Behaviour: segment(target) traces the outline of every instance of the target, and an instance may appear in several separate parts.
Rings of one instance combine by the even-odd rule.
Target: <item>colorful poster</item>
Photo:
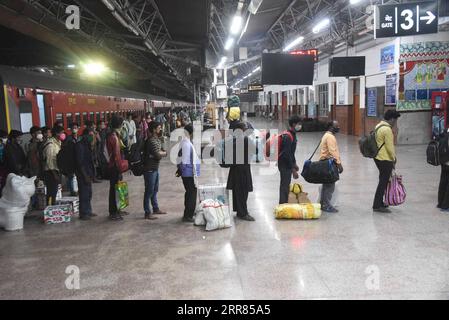
[[[380,65],[380,69],[383,71],[390,70],[394,69],[395,53],[395,45],[391,45],[381,49]]]
[[[397,75],[396,73],[394,74],[386,75],[385,97],[385,105],[396,105],[397,99],[396,101],[397,85]]]
[[[397,109],[402,111],[427,110],[431,110],[431,93],[434,91],[449,90],[449,42],[429,42],[401,45],[399,91],[399,98]]]
[[[377,88],[368,88],[367,91],[367,116],[370,117],[377,117]]]

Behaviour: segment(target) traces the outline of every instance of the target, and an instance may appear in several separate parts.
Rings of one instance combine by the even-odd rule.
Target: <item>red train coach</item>
[[[82,126],[89,120],[96,122],[100,120],[108,121],[114,114],[124,116],[129,112],[135,112],[143,115],[146,111],[153,111],[153,107],[163,102],[163,106],[171,106],[171,101],[165,98],[117,88],[105,87],[70,79],[54,77],[47,73],[38,73],[0,65],[0,82],[1,86],[0,101],[0,128],[10,131],[12,129],[28,132],[31,126],[51,126],[58,121],[63,123],[65,128],[69,128],[75,122]]]

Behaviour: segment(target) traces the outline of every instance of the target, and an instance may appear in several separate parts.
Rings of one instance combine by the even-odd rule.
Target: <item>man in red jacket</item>
[[[116,221],[123,220],[116,203],[116,184],[123,179],[121,174],[128,170],[128,166],[127,161],[123,159],[121,148],[123,144],[120,139],[120,135],[119,132],[122,126],[123,119],[114,116],[111,120],[111,132],[108,133],[106,143],[106,147],[108,152],[109,158],[109,166],[108,164],[109,174],[110,187],[109,194],[109,209],[110,219]]]

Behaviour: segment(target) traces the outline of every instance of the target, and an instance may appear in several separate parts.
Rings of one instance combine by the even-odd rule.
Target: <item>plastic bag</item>
[[[203,201],[200,205],[202,208],[205,220],[206,220],[206,231],[210,231],[220,229],[228,228],[232,227],[232,217],[228,206],[223,205],[221,202],[215,200],[210,199]]]
[[[275,215],[276,219],[317,219],[321,217],[321,204],[282,204],[277,206],[275,210]]]
[[[116,202],[117,208],[118,210],[122,210],[128,207],[129,206],[129,202],[128,185],[126,182],[122,181],[116,184]]]
[[[406,191],[404,186],[402,183],[402,176],[398,175],[394,172],[393,173],[387,186],[387,188],[385,192],[384,201],[386,205],[392,206],[396,206],[400,205],[404,203],[406,198]]]

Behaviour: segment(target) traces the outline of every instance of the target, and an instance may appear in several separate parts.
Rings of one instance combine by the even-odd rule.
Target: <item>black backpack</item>
[[[374,130],[367,136],[362,137],[359,141],[359,145],[360,151],[364,157],[369,158],[375,158],[378,154],[381,149],[385,144],[384,142],[380,147],[377,146],[376,137],[377,131],[382,127],[388,126],[386,125],[382,125],[380,126]]]
[[[449,162],[449,134],[446,133],[439,139],[438,144],[438,159],[440,164],[444,164],[448,162]]]
[[[439,142],[435,140],[433,140],[428,144],[426,152],[427,156],[427,163],[434,166],[438,166],[440,165],[439,154]]]
[[[74,174],[75,173],[76,165],[76,157],[75,144],[77,143],[75,143],[70,142],[63,145],[57,156],[57,164],[60,172],[66,176],[70,176]]]
[[[132,145],[129,153],[127,158],[129,163],[130,169],[134,176],[142,176],[144,173],[144,141],[140,140],[138,142]]]

